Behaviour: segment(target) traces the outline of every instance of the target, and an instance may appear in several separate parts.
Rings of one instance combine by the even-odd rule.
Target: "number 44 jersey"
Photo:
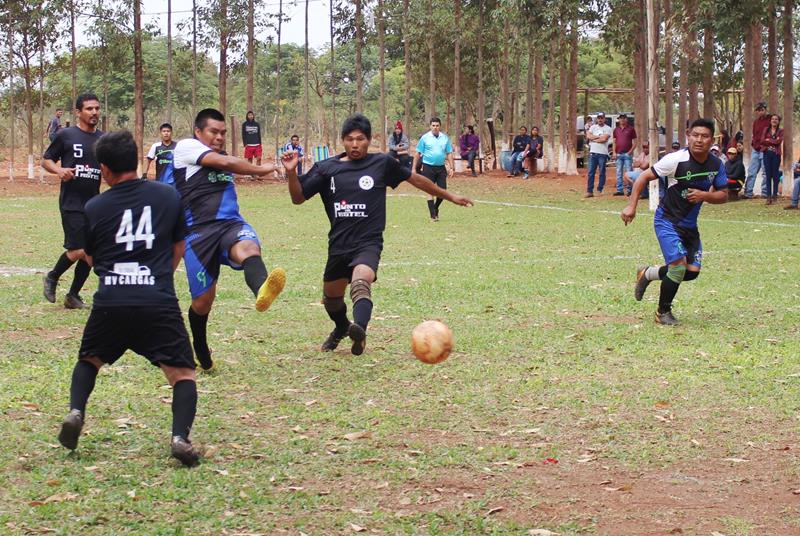
[[[173,275],[173,246],[184,239],[186,232],[179,194],[174,188],[165,184],[135,179],[119,183],[89,201],[85,206],[86,226],[86,252],[93,257],[94,269],[99,278],[98,289],[94,297],[94,308],[177,305]]]

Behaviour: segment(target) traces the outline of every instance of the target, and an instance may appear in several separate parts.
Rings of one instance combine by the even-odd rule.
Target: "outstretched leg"
[[[200,457],[192,445],[189,437],[196,414],[197,399],[198,399],[194,370],[186,367],[174,367],[162,364],[161,367],[164,374],[173,389],[172,412],[173,416],[172,427],[171,454],[185,466],[190,467],[197,465]]]
[[[324,283],[324,292],[323,303],[326,311],[331,319],[334,323],[335,327],[321,347],[321,351],[333,351],[344,337],[347,336],[351,323],[347,316],[347,308],[344,298],[344,293],[347,283],[347,279],[337,279],[339,280],[329,281]]]
[[[65,447],[71,450],[75,450],[82,430],[88,400],[95,386],[96,378],[99,370],[103,364],[98,358],[92,357],[78,359],[73,370],[70,391],[70,410],[62,423],[61,429],[58,438],[60,443]]]

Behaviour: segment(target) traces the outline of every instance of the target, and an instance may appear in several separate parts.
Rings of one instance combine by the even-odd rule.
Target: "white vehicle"
[[[119,275],[142,276],[147,276],[151,275],[151,271],[149,267],[140,265],[136,262],[129,262],[125,263],[115,263],[114,265],[113,272]]]

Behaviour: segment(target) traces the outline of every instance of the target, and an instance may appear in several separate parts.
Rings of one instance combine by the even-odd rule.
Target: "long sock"
[[[373,306],[371,299],[363,298],[353,303],[353,314],[354,322],[366,330],[371,317]]]
[[[435,214],[435,210],[434,201],[432,200],[428,200],[427,202],[431,218],[433,218]]]
[[[668,277],[664,277],[661,281],[658,313],[665,313],[672,310],[672,302],[678,291],[680,284],[674,281]]]
[[[58,280],[63,273],[70,268],[75,261],[70,260],[67,256],[65,251],[59,258],[56,263],[53,269],[47,274],[50,279]]]
[[[248,286],[256,297],[260,288],[267,279],[267,271],[262,258],[259,254],[248,258],[243,261],[242,266],[244,270],[245,280]]]
[[[667,273],[668,268],[667,264],[659,267],[657,266],[651,266],[646,269],[645,274],[645,278],[650,281],[661,280],[665,277]]]
[[[188,315],[192,337],[193,347],[196,355],[201,362],[210,358],[210,351],[207,344],[207,324],[209,315],[199,315],[190,306]]]
[[[75,409],[80,410],[83,415],[85,413],[87,402],[94,388],[98,370],[93,364],[83,360],[78,360],[74,367],[72,377],[70,389],[70,409]]]
[[[181,380],[176,383],[173,388],[172,407],[173,418],[172,427],[172,435],[181,437],[188,440],[191,429],[196,413],[197,400],[198,398],[196,384],[194,380]]]
[[[69,291],[70,294],[78,295],[83,287],[91,272],[91,267],[83,260],[79,260],[75,268],[73,281]]]
[[[337,310],[329,310],[326,306],[326,311],[331,319],[336,325],[336,330],[342,333],[346,332],[349,327],[350,322],[347,316],[347,308],[346,304],[342,303],[342,307]]]
[[[436,198],[435,204],[435,208],[438,213],[438,210],[443,201],[443,198]]]

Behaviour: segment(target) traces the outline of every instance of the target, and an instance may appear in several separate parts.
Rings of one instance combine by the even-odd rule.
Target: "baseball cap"
[[[729,147],[727,151],[728,154],[735,154],[738,152],[736,148],[734,147]]]
[[[766,110],[767,108],[767,107],[766,103],[762,101],[762,102],[757,103],[755,110],[759,110],[762,109]]]
[[[680,143],[676,141],[672,143],[671,147],[675,149],[680,148]]]
[[[595,115],[597,115],[597,117],[605,117],[605,114],[603,112],[599,112]]]
[[[720,150],[720,149],[719,145],[715,144],[709,149],[712,151],[716,150],[718,153]]]

